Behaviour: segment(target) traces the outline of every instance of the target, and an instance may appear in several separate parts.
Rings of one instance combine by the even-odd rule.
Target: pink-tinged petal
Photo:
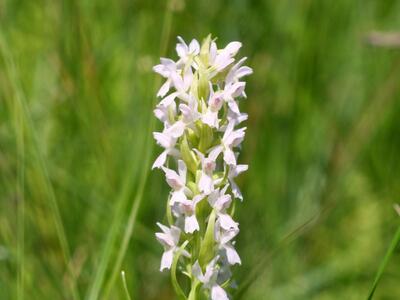
[[[164,166],[165,162],[166,162],[167,154],[168,151],[166,150],[162,152],[156,159],[152,166],[152,169],[156,168],[160,168],[160,167]]]
[[[210,47],[210,63],[214,63],[215,60],[217,55],[217,46],[215,42],[213,41],[212,40]]]
[[[229,135],[224,135],[223,140],[224,144],[229,146],[234,147],[238,146],[243,140],[245,136],[245,133],[246,127],[244,127],[230,133]],[[228,131],[228,128],[227,129]]]
[[[175,203],[179,203],[187,200],[187,198],[183,190],[178,190],[180,191],[175,191],[173,192],[170,200],[170,204],[171,206],[175,204]]]
[[[241,47],[242,45],[242,43],[235,41],[233,42],[231,42],[222,50],[226,52],[231,56],[235,56]]]
[[[153,71],[161,75],[162,77],[167,78],[168,78],[169,74],[170,71],[163,65],[161,64],[159,64],[153,67]]]
[[[167,129],[166,129],[165,133],[175,139],[176,139],[183,135],[184,131],[186,126],[184,122],[180,120],[180,121],[175,122],[174,124]]]
[[[161,262],[160,271],[163,271],[165,269],[170,269],[171,265],[172,265],[173,257],[173,249],[171,249],[169,250],[164,252],[162,256]]]
[[[222,146],[217,146],[213,148],[212,148],[208,155],[208,158],[214,161],[216,161],[216,160],[221,152],[222,152],[223,148]]]
[[[202,167],[204,172],[210,176],[212,176],[212,172],[215,170],[216,166],[216,164],[215,159],[209,157],[205,159],[204,159],[202,163]]]
[[[230,229],[238,230],[238,223],[234,221],[233,220],[230,215],[226,214],[219,214],[219,221],[221,228],[223,228],[225,230],[232,230]]]
[[[235,131],[233,135],[231,136],[233,137],[231,145],[234,147],[238,146],[243,140],[245,136],[245,130],[248,128],[244,127]]]
[[[239,164],[241,165],[237,165],[236,168],[236,176],[237,176],[242,173],[248,170],[248,165],[244,164]]]
[[[188,47],[184,40],[179,36],[178,37],[179,42],[176,47],[176,51],[179,57],[181,57],[181,58],[186,56],[188,51]]]
[[[228,143],[229,144],[227,141],[230,139],[230,135],[232,134],[235,124],[233,122],[229,122],[225,130],[225,132],[223,136],[223,139],[224,143]]]
[[[165,133],[155,132],[153,132],[153,136],[157,143],[161,146],[165,148],[169,148],[173,146],[175,144],[176,140],[174,139],[169,135]]]
[[[229,57],[225,55],[218,55],[216,58],[215,62],[215,66],[217,70],[218,71],[222,71],[224,69],[234,61],[234,59]]]
[[[168,151],[168,155],[173,156],[177,158],[181,157],[180,156],[180,153],[178,149],[174,148],[169,148]]]
[[[182,182],[183,182],[184,185],[186,182],[187,168],[185,162],[183,160],[179,160],[178,163],[178,172]]]
[[[172,93],[160,101],[159,105],[166,107],[172,104],[175,98],[177,97],[178,93],[179,92],[176,92]]]
[[[217,128],[219,127],[218,112],[214,112],[209,110],[204,114],[202,116],[202,122],[208,125],[213,128]]]
[[[236,76],[238,79],[243,77],[246,76],[250,75],[254,72],[253,71],[250,67],[246,66],[242,66],[244,67],[241,67],[237,70],[236,75]]]
[[[156,232],[158,233],[155,234],[157,239],[164,247],[164,248],[168,249],[174,246],[174,243],[171,236],[165,233]]]
[[[180,236],[181,231],[178,227],[174,226],[171,226],[170,233],[171,236],[175,246],[178,244]]]
[[[221,190],[220,195],[217,200],[214,207],[218,210],[221,211],[222,211],[228,208],[229,207],[232,200],[230,195],[228,194],[224,194],[224,191],[222,191]]]
[[[224,247],[226,251],[226,254],[228,262],[230,265],[241,264],[241,260],[237,252],[232,245],[228,244],[224,245]]]
[[[193,215],[185,217],[185,232],[188,233],[192,233],[197,230],[198,232],[199,228],[199,225],[195,215],[193,213]]]
[[[205,198],[205,195],[203,194],[199,194],[193,197],[195,198],[192,199],[194,207],[201,201]]]
[[[242,202],[243,198],[242,194],[238,186],[237,185],[234,181],[235,180],[230,179],[229,182],[230,180],[232,192],[235,198],[237,198],[241,200]]]
[[[229,299],[224,289],[218,285],[216,284],[211,287],[211,300],[229,300]]]
[[[170,78],[171,78],[173,84],[177,91],[182,92],[186,91],[185,90],[185,88],[183,80],[181,76],[174,72],[170,74]]]
[[[210,194],[213,189],[213,182],[212,178],[208,175],[205,173],[203,171],[199,181],[199,188],[200,192],[202,192],[206,195]]]
[[[196,261],[193,265],[192,268],[192,273],[199,281],[204,282],[204,276],[200,266],[197,260]]]
[[[232,96],[233,97],[237,97],[243,94],[246,84],[245,82],[236,82],[238,83],[234,83],[229,89],[230,93]]]
[[[167,108],[159,106],[157,106],[153,111],[153,112],[157,119],[158,119],[162,122],[166,122],[168,118],[168,115]]]
[[[225,148],[224,153],[224,161],[229,165],[236,165],[236,158],[233,151],[229,148]]]
[[[160,58],[160,60],[161,64],[167,68],[167,69],[171,71],[175,71],[176,69],[176,64],[173,60],[168,58],[162,58],[164,57]]]
[[[169,79],[167,79],[165,83],[162,85],[157,93],[157,97],[164,97],[168,92],[170,88],[171,80]]]
[[[184,183],[179,175],[174,171],[170,169],[163,167],[162,166],[163,171],[164,171],[166,176],[166,180],[169,186],[175,190],[180,190],[184,185]]]
[[[231,229],[227,231],[223,231],[220,237],[220,243],[223,245],[227,244],[229,242],[239,233],[239,229]]]
[[[238,80],[240,77],[237,76],[238,71],[240,67],[247,58],[245,57],[244,57],[238,61],[231,69],[226,77],[225,82],[228,84],[232,83]]]
[[[197,55],[200,51],[200,47],[199,42],[195,39],[193,39],[190,44],[189,47],[189,52],[192,54]]]
[[[239,114],[240,114],[239,106],[238,105],[236,101],[232,99],[233,100],[231,100],[227,102],[229,107],[231,111],[238,115]]]
[[[191,67],[187,67],[185,70],[184,74],[183,83],[184,85],[183,90],[185,90],[186,91],[190,86],[193,80],[193,74],[192,69]]]
[[[156,223],[163,232],[168,234],[170,230],[170,228],[158,222]]]
[[[212,111],[218,111],[221,109],[224,102],[224,96],[222,91],[219,91],[212,95],[211,94],[208,103]]]
[[[211,207],[214,207],[217,201],[219,196],[219,191],[217,190],[215,190],[211,192],[208,197],[208,201]]]

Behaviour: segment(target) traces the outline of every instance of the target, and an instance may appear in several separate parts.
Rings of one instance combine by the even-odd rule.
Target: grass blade
[[[131,296],[130,296],[126,281],[125,272],[123,271],[121,271],[121,276],[124,289],[125,295],[126,293],[126,297],[128,300],[132,300]]]
[[[66,235],[60,212],[53,187],[49,175],[47,167],[40,148],[37,136],[29,108],[26,102],[26,98],[20,85],[20,81],[11,51],[8,49],[7,44],[2,32],[0,32],[0,52],[4,58],[6,69],[6,74],[9,79],[15,94],[15,100],[19,103],[17,104],[20,108],[20,114],[22,119],[20,124],[24,124],[24,128],[26,128],[26,136],[29,137],[33,145],[34,154],[38,162],[39,168],[47,196],[48,196],[49,204],[56,230],[57,235],[63,256],[66,269],[72,280],[70,288],[73,300],[79,299],[79,295],[76,286],[76,279],[73,271],[69,263],[71,259],[68,241]]]
[[[378,285],[384,273],[384,271],[389,261],[395,250],[397,245],[399,244],[400,238],[400,226],[399,226],[394,236],[386,253],[381,263],[377,272],[372,286],[367,299],[370,300],[372,299]]]

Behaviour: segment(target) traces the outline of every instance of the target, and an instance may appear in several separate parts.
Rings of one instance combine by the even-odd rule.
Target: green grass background
[[[160,127],[152,115],[157,88],[161,82],[151,69],[161,55],[175,57],[176,36],[201,39],[211,32],[221,46],[232,40],[240,40],[244,45],[240,55],[249,56],[248,63],[255,70],[247,85],[248,99],[243,101],[242,109],[249,113],[248,130],[240,161],[250,165],[249,171],[238,180],[246,201],[237,205],[236,216],[242,230],[236,243],[244,265],[234,268],[239,288],[234,299],[322,299],[366,299],[377,269],[400,222],[391,205],[400,201],[400,50],[366,45],[365,36],[373,30],[400,31],[400,0],[277,1],[203,0],[153,1],[149,0],[91,1],[0,0],[0,299],[126,299],[119,271],[125,270],[127,285],[133,299],[175,299],[167,274],[158,271],[162,248],[154,239],[155,221],[163,220],[168,190],[160,171],[150,172],[150,164],[160,150],[152,140],[151,131]],[[375,299],[400,299],[400,257],[398,248],[391,259],[376,291]]]

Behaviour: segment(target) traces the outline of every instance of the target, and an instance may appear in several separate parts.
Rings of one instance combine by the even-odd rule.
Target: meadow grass
[[[376,299],[398,299],[400,295],[399,251],[394,243],[389,247],[400,221],[392,206],[400,196],[400,49],[369,45],[366,36],[373,31],[398,31],[400,26],[400,1],[288,1],[243,1],[239,0],[169,1],[26,1],[4,0],[0,2],[0,299],[175,299],[168,275],[158,272],[161,250],[154,236],[155,222],[163,219],[168,188],[160,171],[150,172],[150,165],[161,149],[155,146],[150,133],[157,127],[152,111],[157,100],[155,94],[161,82],[151,70],[161,56],[174,57],[175,36],[201,39],[211,33],[220,45],[239,39],[244,46],[241,51],[254,71],[247,84],[248,98],[240,109],[250,114],[241,160],[250,165],[249,171],[238,180],[246,201],[239,203],[235,218],[241,223],[237,247],[244,264],[234,272],[239,287],[233,299],[367,299],[372,288]],[[382,261],[381,269],[374,284],[374,277]]]

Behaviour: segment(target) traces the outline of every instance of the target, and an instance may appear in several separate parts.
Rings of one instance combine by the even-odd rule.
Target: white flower
[[[222,225],[218,220],[215,227],[215,234],[216,240],[219,245],[219,248],[225,252],[226,258],[228,262],[230,265],[241,264],[241,260],[238,254],[233,245],[232,240],[239,232],[239,229],[237,228],[224,229]]]
[[[175,101],[172,101],[168,104],[158,104],[154,110],[154,115],[166,126],[172,125],[176,116],[177,112],[176,104]]]
[[[224,99],[225,101],[228,105],[232,112],[233,112],[239,116],[240,112],[238,104],[234,98],[241,96],[244,96],[245,82],[237,82],[235,83],[230,83],[225,85],[223,92]]]
[[[228,109],[228,112],[227,117],[228,123],[233,123],[234,125],[235,126],[248,119],[248,114],[244,113],[240,113],[240,114],[235,113],[230,109]]]
[[[204,275],[197,260],[192,267],[192,273],[198,280],[204,284],[204,288],[210,289],[211,296],[211,300],[229,300],[228,296],[224,289],[217,283],[218,273],[219,271],[216,263],[219,257],[217,256],[207,265],[205,274]]]
[[[206,195],[210,194],[214,189],[214,185],[215,181],[213,179],[213,173],[216,167],[216,160],[220,152],[219,149],[215,149],[210,152],[207,158],[201,152],[196,149],[194,149],[201,161],[202,171],[201,169],[201,174],[198,185],[200,192],[204,193]]]
[[[168,168],[162,166],[163,171],[164,171],[166,176],[166,180],[169,186],[173,189],[172,196],[170,202],[171,207],[176,202],[181,202],[187,199],[186,194],[191,194],[190,190],[186,186],[186,179],[187,169],[185,164],[182,160],[178,160],[178,173]]]
[[[252,69],[243,65],[246,58],[235,61],[235,56],[241,47],[241,42],[232,42],[219,50],[214,40],[209,35],[201,46],[197,40],[193,40],[188,44],[179,36],[176,51],[179,57],[177,61],[161,57],[160,63],[152,69],[166,79],[156,95],[161,98],[154,111],[155,116],[163,123],[163,131],[152,133],[156,141],[164,150],[154,162],[153,168],[160,168],[164,171],[166,181],[171,189],[167,212],[169,222],[175,224],[170,227],[158,224],[162,231],[155,234],[164,247],[160,270],[171,268],[175,252],[187,246],[193,257],[189,260],[190,254],[184,250],[182,260],[178,261],[179,266],[177,270],[187,270],[187,264],[193,262],[191,280],[201,281],[201,288],[208,290],[212,300],[229,300],[227,293],[222,286],[231,279],[231,265],[241,264],[241,260],[234,247],[235,243],[234,239],[239,232],[239,224],[232,219],[230,208],[232,201],[237,198],[243,201],[243,197],[235,181],[237,176],[248,169],[247,165],[237,164],[238,151],[245,135],[246,127],[235,128],[248,118],[247,114],[240,112],[239,101],[240,96],[246,98],[244,77],[253,73]],[[209,247],[218,251],[217,255],[206,265],[204,275],[198,261],[202,251],[197,251],[199,242],[206,238]],[[212,212],[215,221],[213,234],[204,236],[203,228],[208,226],[198,222],[207,220],[206,212]],[[198,231],[186,241],[180,243],[180,235],[183,230],[185,238]]]
[[[210,48],[210,66],[211,64],[210,70],[211,70],[209,79],[213,77],[218,73],[225,69],[229,65],[234,62],[234,57],[242,46],[241,42],[232,42],[227,45],[224,49],[218,50],[217,49],[215,42],[212,42]]]
[[[187,104],[183,103],[179,105],[179,110],[180,110],[182,114],[182,118],[183,122],[189,125],[198,120],[199,119],[201,114],[198,111],[198,102],[196,98],[192,96],[188,98]]]
[[[225,193],[228,186],[226,186],[221,190],[217,189],[211,193],[208,197],[208,201],[211,206],[215,209],[218,219],[219,223],[223,229],[228,230],[233,229],[238,230],[238,223],[234,221],[230,215],[226,211],[229,207],[232,201],[231,195]]]
[[[180,62],[184,64],[185,66],[188,62],[188,61],[192,60],[194,56],[198,55],[200,51],[200,46],[197,40],[193,39],[188,46],[183,39],[179,36],[178,37],[179,42],[176,47],[176,51],[178,55],[180,58]]]
[[[229,182],[230,182],[233,195],[241,200],[243,200],[243,197],[239,188],[235,182],[234,179],[236,177],[240,174],[248,170],[248,165],[232,165],[229,167],[228,178]]]
[[[177,201],[179,205],[180,213],[184,215],[184,231],[187,233],[192,233],[199,230],[199,225],[196,216],[196,206],[204,197],[204,196],[200,194],[201,195],[197,195],[191,200],[185,199],[181,199],[177,200]]]
[[[250,67],[246,66],[240,66],[244,63],[243,62],[248,58],[244,57],[235,64],[230,70],[225,79],[225,83],[228,84],[232,84],[238,82],[240,78],[249,75],[253,73],[253,71]]]
[[[202,121],[206,124],[213,128],[217,128],[218,130],[219,124],[218,113],[220,109],[221,109],[224,102],[224,92],[222,91],[218,91],[214,93],[213,88],[212,90],[212,86],[210,83],[210,92],[207,111],[202,115]]]
[[[177,139],[173,137],[170,133],[162,132],[164,133],[157,132],[153,132],[153,136],[156,140],[157,144],[158,144],[164,148],[166,149],[158,156],[153,164],[152,169],[161,167],[165,164],[167,156],[168,155],[179,156],[179,152],[175,147]]]
[[[162,85],[157,94],[158,97],[164,97],[168,92],[172,85],[180,94],[184,94],[191,84],[193,77],[193,73],[191,68],[186,68],[183,73],[183,79],[181,74],[182,72],[174,61],[170,59],[164,58],[160,59],[161,64],[154,66],[153,70],[158,73],[162,76],[168,80]]]
[[[221,143],[221,145],[217,146],[212,150],[218,153],[223,152],[223,157],[225,162],[229,165],[236,165],[236,158],[234,153],[232,149],[237,146],[243,141],[245,134],[246,127],[241,128],[233,131],[234,126],[234,122],[230,122],[227,126],[224,133]]]
[[[170,268],[172,264],[174,252],[177,250],[181,232],[179,228],[175,226],[168,227],[159,223],[156,223],[162,231],[155,234],[158,241],[162,244],[164,248],[164,252],[162,256],[161,262],[160,271]],[[189,253],[183,250],[182,254],[189,257]]]

